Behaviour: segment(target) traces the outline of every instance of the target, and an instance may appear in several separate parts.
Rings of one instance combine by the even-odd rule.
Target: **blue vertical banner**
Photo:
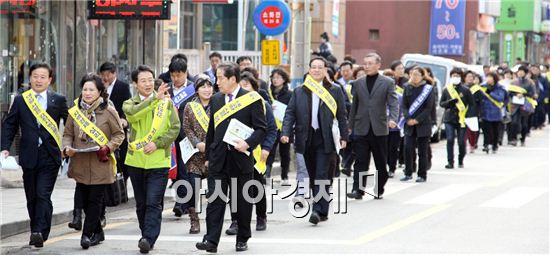
[[[466,0],[432,0],[429,52],[432,55],[464,55],[465,17]]]

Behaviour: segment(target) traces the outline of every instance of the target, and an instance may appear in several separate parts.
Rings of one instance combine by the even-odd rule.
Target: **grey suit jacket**
[[[282,136],[287,136],[291,138],[295,134],[295,149],[297,153],[304,154],[308,140],[311,124],[312,98],[311,91],[303,86],[298,87],[292,92],[292,96],[285,112],[282,130]],[[335,152],[335,147],[332,132],[332,128],[334,116],[326,104],[320,100],[319,112],[319,122],[323,138],[325,153]],[[348,135],[344,95],[340,88],[336,85],[332,85],[329,89],[330,93],[336,101],[337,105],[336,117],[340,131],[340,140],[348,140]]]
[[[371,92],[367,91],[366,76],[352,82],[353,89],[353,101],[349,118],[350,126],[354,135],[363,136],[367,135],[371,126],[375,136],[389,135],[388,124],[387,107],[388,105],[390,110],[389,119],[397,123],[398,117],[398,108],[399,104],[393,80],[383,75],[379,74]]]

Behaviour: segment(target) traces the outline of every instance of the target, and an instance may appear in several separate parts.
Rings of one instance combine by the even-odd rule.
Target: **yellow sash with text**
[[[480,89],[484,96],[492,102],[496,107],[501,108],[505,105],[504,104],[503,102],[499,102],[494,99],[488,94],[486,92],[487,88],[485,87],[484,87]]]
[[[33,115],[34,115],[39,122],[48,132],[55,140],[59,148],[61,148],[61,134],[58,128],[57,124],[51,117],[38,102],[34,93],[31,89],[22,94],[23,99]]]
[[[324,88],[321,84],[316,81],[310,76],[308,75],[304,83],[304,86],[311,90],[314,93],[326,104],[333,114],[334,118],[335,116],[336,118],[337,104],[335,100],[326,88]]]
[[[459,111],[459,122],[462,128],[463,127],[464,129],[465,125],[465,117],[467,112],[467,108],[464,104],[459,94],[456,90],[454,86],[454,85],[451,84],[447,86],[447,89],[451,98],[456,99],[458,99],[456,106]]]
[[[519,93],[524,95],[527,94],[527,91],[523,88],[519,86],[515,85],[509,85],[508,87],[508,91],[510,92]],[[525,96],[526,100],[534,107],[535,107],[539,104],[538,103],[534,98],[527,96]]]
[[[142,138],[137,140],[130,143],[129,144],[128,148],[133,151],[138,151],[143,150],[143,148],[155,138],[158,132],[162,126],[163,122],[167,115],[168,107],[172,105],[170,99],[162,99],[158,105],[155,111],[152,123],[150,132]]]
[[[282,120],[280,120],[276,118],[275,119],[276,125],[278,130],[281,131],[282,129]],[[272,94],[272,92],[270,88],[268,90],[270,98],[272,101],[273,102],[277,101]]]
[[[107,144],[108,140],[104,133],[92,122],[88,119],[85,115],[78,107],[78,99],[74,100],[75,106],[69,109],[69,113],[73,119],[79,127],[81,129],[97,143],[98,145],[103,146]],[[113,174],[116,174],[116,168],[117,162],[113,152],[111,152],[109,156],[112,160]]]
[[[225,105],[214,114],[214,126],[217,127],[218,125],[229,117],[242,109],[259,100],[262,100],[262,97],[256,92],[250,92],[240,97],[239,97]],[[259,144],[253,151],[252,153],[256,162],[255,167],[260,174],[264,174],[266,170],[266,162],[261,160],[261,154],[262,150]],[[264,110],[265,113],[265,107]]]
[[[189,104],[195,117],[205,132],[207,132],[208,128],[208,124],[210,120],[209,116],[207,114],[202,105],[196,102],[190,102]]]

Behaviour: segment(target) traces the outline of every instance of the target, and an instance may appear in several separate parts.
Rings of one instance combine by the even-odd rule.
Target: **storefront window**
[[[205,42],[211,42],[211,50],[237,50],[237,40],[238,8],[236,0],[233,4],[203,4],[203,18],[202,22],[203,40]]]

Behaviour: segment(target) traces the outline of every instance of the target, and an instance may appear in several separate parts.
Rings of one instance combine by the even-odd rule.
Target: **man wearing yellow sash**
[[[35,63],[30,68],[30,83],[31,89],[15,97],[12,105],[2,125],[1,142],[1,157],[9,157],[9,150],[17,131],[21,128],[21,136],[19,162],[23,170],[23,179],[28,211],[31,225],[30,245],[37,247],[42,247],[44,242],[49,237],[53,209],[51,197],[61,162],[61,136],[58,127],[61,118],[66,121],[68,114],[66,100],[64,96],[48,90],[52,77],[53,71],[47,63]]]
[[[322,221],[328,220],[329,208],[330,203],[328,199],[330,185],[336,166],[337,151],[335,142],[339,142],[338,146],[343,149],[347,144],[348,135],[344,95],[340,87],[331,83],[327,78],[327,61],[321,57],[314,57],[309,63],[309,73],[303,85],[294,90],[284,117],[281,142],[286,143],[294,136],[296,153],[304,156],[309,176],[310,187],[313,191],[312,195],[319,198],[314,202],[309,222],[315,225]],[[338,129],[341,137],[334,137],[334,128]]]
[[[468,109],[473,103],[472,95],[469,89],[462,84],[464,73],[461,68],[453,68],[450,73],[450,82],[446,87],[442,94],[439,105],[445,109],[443,120],[447,141],[447,159],[448,163],[445,168],[450,169],[454,168],[454,144],[455,138],[456,136],[459,150],[458,161],[458,167],[463,169],[463,161],[466,154],[465,139],[466,126],[465,123],[466,114]]]
[[[222,63],[216,69],[217,82],[220,93],[215,94],[210,100],[210,118],[206,141],[206,153],[208,168],[208,205],[206,210],[207,216],[207,234],[203,237],[203,241],[196,244],[197,249],[216,253],[222,229],[226,204],[223,197],[229,195],[228,188],[234,189],[231,193],[236,193],[236,197],[231,198],[238,203],[231,209],[237,213],[238,229],[235,247],[237,251],[243,251],[248,249],[247,241],[251,236],[250,224],[252,211],[252,203],[243,197],[244,192],[250,192],[244,189],[244,185],[253,178],[253,174],[255,162],[252,151],[264,140],[266,131],[266,119],[261,96],[254,92],[249,92],[239,87],[240,77],[240,69],[235,63]],[[232,119],[235,119],[254,130],[252,134],[245,140],[239,139],[233,140],[234,146],[222,141]],[[236,180],[236,187],[231,181]]]
[[[81,79],[80,84],[82,91],[80,98],[76,101],[76,105],[69,110],[70,116],[65,126],[63,138],[63,151],[66,156],[71,157],[68,176],[76,181],[75,200],[80,199],[86,216],[80,244],[84,250],[98,244],[105,239],[100,219],[103,209],[103,204],[105,189],[115,181],[117,163],[114,157],[114,152],[122,143],[125,137],[121,121],[115,107],[109,105],[107,89],[98,75],[88,74]],[[98,152],[76,152],[75,149],[87,149],[95,146],[100,146]]]
[[[128,152],[125,163],[128,167],[128,172],[133,186],[136,203],[136,213],[138,218],[141,235],[138,245],[140,252],[147,253],[154,245],[160,233],[161,226],[164,194],[167,184],[168,171],[171,164],[171,144],[176,138],[180,131],[180,123],[176,109],[170,99],[167,85],[163,84],[158,89],[158,94],[154,90],[154,73],[150,67],[141,65],[130,74],[138,93],[132,98],[124,102],[123,110],[131,127]]]
[[[529,71],[528,66],[521,65],[516,73],[517,79],[513,80],[511,84],[508,88],[508,91],[511,98],[509,110],[510,110],[512,120],[508,131],[508,144],[515,146],[517,145],[517,136],[521,134],[520,140],[521,146],[525,146],[525,141],[530,129],[529,121],[530,117],[534,112],[537,104],[536,101],[537,96],[534,82],[526,76]]]

